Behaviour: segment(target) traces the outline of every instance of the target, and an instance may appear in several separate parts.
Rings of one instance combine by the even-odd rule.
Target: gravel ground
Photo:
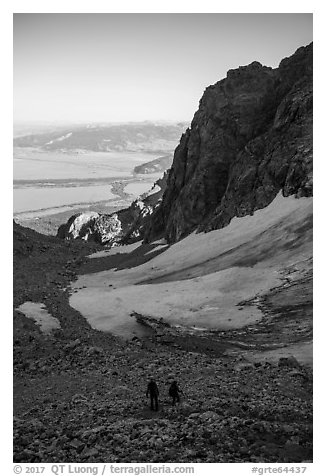
[[[277,362],[249,362],[238,352],[227,352],[237,348],[231,338],[207,341],[200,338],[155,334],[147,338],[126,341],[92,329],[81,315],[68,305],[69,284],[82,269],[88,254],[99,248],[94,245],[61,242],[20,227],[14,228],[14,308],[27,301],[44,303],[48,311],[60,321],[62,329],[54,331],[50,337],[42,335],[37,325],[18,311],[14,311],[14,462],[21,462],[252,462],[301,462],[312,461],[312,372],[310,367],[302,365],[292,358]],[[152,412],[145,396],[147,381],[149,374],[154,374],[160,390],[160,406],[158,412]],[[168,377],[174,375],[184,393],[178,406],[172,407],[168,393]],[[279,332],[278,324],[268,332]]]

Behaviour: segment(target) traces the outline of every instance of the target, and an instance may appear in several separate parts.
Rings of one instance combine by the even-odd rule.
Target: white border
[[[221,2],[202,0],[200,2],[171,0],[160,1],[150,0],[119,1],[97,0],[88,1],[48,0],[3,1],[1,8],[0,22],[2,71],[1,76],[1,96],[2,169],[5,173],[0,187],[2,210],[2,220],[1,247],[2,259],[5,263],[2,270],[2,338],[0,347],[1,351],[2,403],[2,435],[6,439],[1,446],[1,459],[6,467],[3,474],[12,474],[12,379],[11,375],[12,361],[12,327],[11,323],[12,307],[12,286],[10,278],[12,274],[12,240],[11,235],[12,213],[12,128],[13,121],[12,108],[12,12],[80,13],[207,13],[314,13],[314,98],[315,111],[314,116],[314,153],[315,183],[317,192],[315,196],[314,253],[318,258],[315,265],[314,324],[315,343],[314,348],[314,370],[315,374],[314,397],[315,430],[314,435],[314,465],[308,465],[307,476],[323,474],[325,470],[323,466],[324,455],[325,409],[323,381],[324,369],[322,352],[326,333],[324,321],[326,317],[324,311],[325,305],[323,299],[325,277],[324,244],[324,232],[325,210],[323,202],[326,177],[325,170],[324,136],[326,107],[325,106],[325,73],[322,67],[326,64],[324,39],[325,19],[323,3],[315,1],[275,1],[271,2],[245,1],[235,1]],[[250,474],[251,463],[244,463],[240,465],[197,465],[196,474]],[[269,464],[260,466],[282,466]]]

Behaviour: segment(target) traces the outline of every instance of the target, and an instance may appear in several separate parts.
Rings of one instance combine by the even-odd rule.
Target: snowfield
[[[238,306],[241,301],[250,299],[282,283],[282,271],[286,266],[306,260],[312,256],[312,198],[284,198],[280,193],[269,206],[243,218],[234,218],[227,227],[208,233],[193,234],[168,248],[163,242],[157,242],[155,249],[162,252],[143,264],[110,269],[97,273],[80,276],[72,286],[70,305],[81,313],[94,328],[120,335],[127,335],[136,330],[131,315],[133,311],[156,318],[162,318],[173,325],[192,326],[221,330],[241,327],[258,321],[261,317],[261,311],[255,306]],[[141,251],[141,243],[118,247],[92,255],[91,258],[98,259],[119,254],[124,255]]]
[[[55,142],[61,142],[66,139],[70,137],[72,134],[72,132],[70,132],[65,135],[61,136],[58,138],[50,141],[45,144],[46,145],[50,145],[54,143]]]

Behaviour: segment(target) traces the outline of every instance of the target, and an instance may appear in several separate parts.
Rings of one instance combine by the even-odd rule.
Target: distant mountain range
[[[14,146],[19,147],[36,147],[45,150],[53,150],[68,151],[79,150],[103,152],[116,151],[145,152],[164,153],[173,151],[180,139],[181,134],[184,132],[188,124],[184,122],[174,123],[163,123],[144,122],[140,123],[112,124],[99,125],[95,124],[72,126],[64,128],[58,128],[40,133],[24,135],[19,137],[14,137]]]

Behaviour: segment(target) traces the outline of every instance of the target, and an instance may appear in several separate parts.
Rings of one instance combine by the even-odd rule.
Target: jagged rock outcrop
[[[87,241],[94,241],[101,244],[110,244],[114,242],[116,238],[120,236],[122,231],[122,225],[116,213],[110,215],[104,214],[100,214],[96,212],[84,212],[70,217],[66,224],[61,225],[58,230],[57,235],[58,238],[69,240],[81,239]]]
[[[168,175],[169,171],[166,171],[161,178],[156,181],[150,191],[137,198],[126,211],[126,215],[131,214],[132,218],[133,218],[130,224],[125,228],[123,236],[122,243],[130,243],[141,239],[144,237],[144,233],[153,214],[161,202],[163,194],[166,188]]]
[[[174,158],[166,189],[161,204],[155,211],[145,232],[146,241],[164,235],[169,242],[174,242],[195,230],[206,231],[226,226],[234,216],[244,216],[268,205],[282,189],[283,195],[312,196],[312,44],[297,50],[293,56],[283,59],[276,70],[256,62],[229,71],[226,78],[207,88],[201,100],[189,129],[183,134],[174,154]]]
[[[101,243],[99,244],[113,243],[116,237],[121,235],[122,230],[122,225],[116,213],[110,215],[101,215],[94,221],[94,225],[92,229],[93,236],[95,241]]]
[[[74,215],[69,218],[66,224],[60,226],[58,230],[57,237],[65,239],[74,239],[79,238],[84,239],[86,242],[92,233],[92,228],[94,225],[95,221],[100,215],[96,212],[85,212],[83,213],[79,213]]]
[[[112,214],[100,214],[96,212],[90,212],[80,213],[69,218],[66,224],[60,226],[57,233],[57,237],[64,239],[82,239],[86,241],[94,241],[103,245],[124,244],[139,240],[143,238],[144,231],[152,214],[160,202],[166,187],[168,172],[166,172],[161,179],[157,180],[150,191],[140,196],[127,208]]]

